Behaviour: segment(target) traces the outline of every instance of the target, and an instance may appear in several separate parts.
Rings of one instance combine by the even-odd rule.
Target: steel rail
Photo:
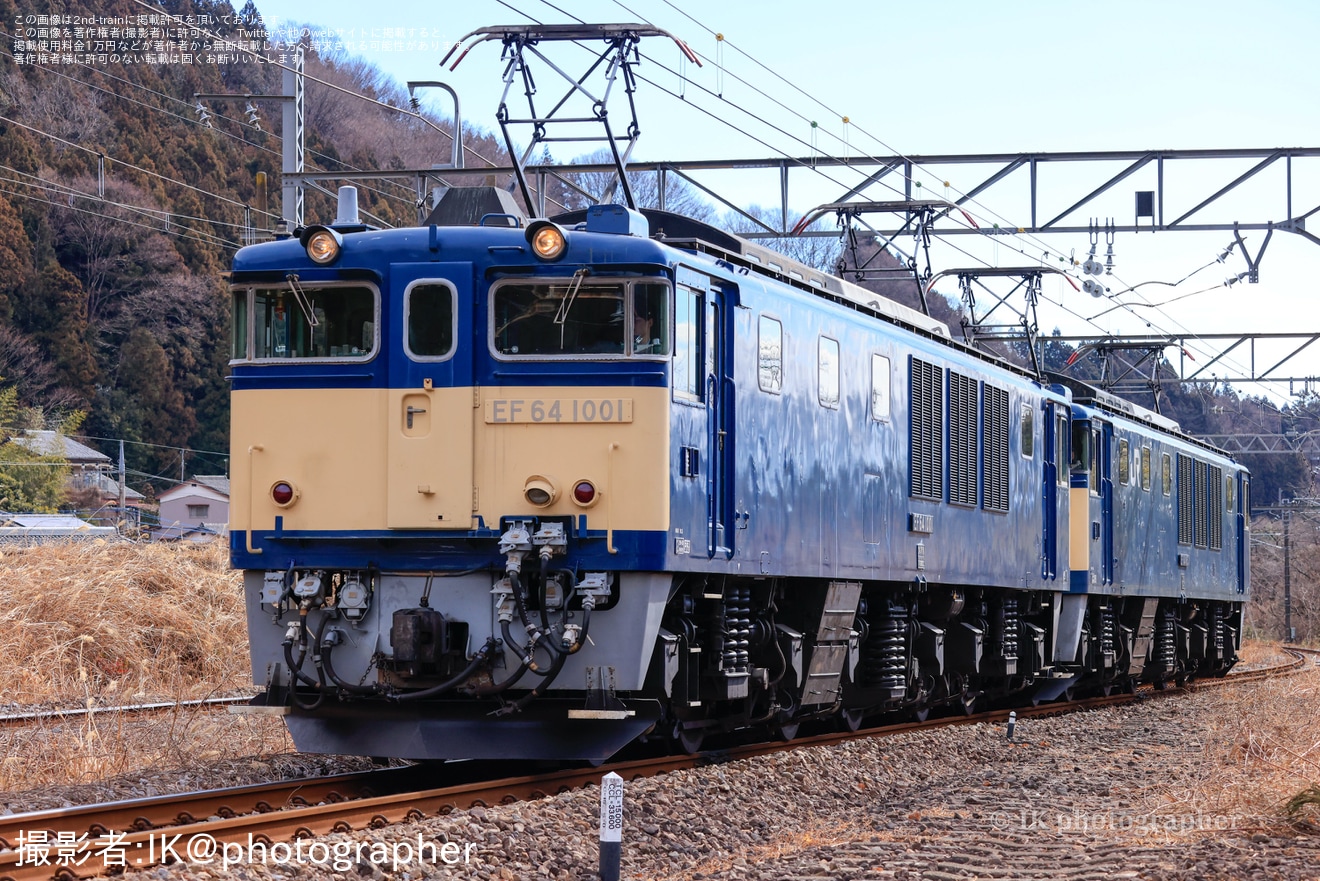
[[[143,703],[138,704],[60,708],[16,713],[0,714],[0,727],[16,727],[48,721],[58,721],[76,718],[84,718],[110,714],[143,714],[178,709],[206,708],[250,703],[252,697],[247,696],[223,697]]]

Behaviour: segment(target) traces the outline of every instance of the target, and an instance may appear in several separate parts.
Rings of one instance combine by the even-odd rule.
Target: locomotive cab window
[[[1091,431],[1088,423],[1075,421],[1072,425],[1072,441],[1070,455],[1070,471],[1077,473],[1085,473],[1090,471],[1092,455],[1091,444]]]
[[[233,330],[235,360],[318,359],[342,359],[365,360],[373,356],[377,345],[378,298],[375,289],[357,284],[295,284],[275,287],[239,289],[234,292]]]
[[[406,343],[408,352],[416,358],[431,359],[446,358],[453,353],[455,334],[455,296],[453,288],[446,283],[431,281],[415,282],[408,288],[405,307]]]
[[[1152,466],[1151,459],[1151,448],[1148,446],[1142,446],[1140,456],[1140,479],[1142,491],[1150,491],[1152,482],[1151,473]]]
[[[1120,484],[1127,486],[1130,482],[1130,442],[1126,439],[1120,439],[1118,443],[1118,475]]]
[[[576,276],[562,279],[531,281],[508,281],[497,285],[492,293],[492,343],[497,355],[540,359],[573,357],[612,358],[669,355],[669,288],[666,283],[599,280]]]

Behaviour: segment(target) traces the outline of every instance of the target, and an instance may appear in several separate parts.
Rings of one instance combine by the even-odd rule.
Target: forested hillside
[[[40,64],[14,55],[24,39],[40,38],[41,23],[53,10],[32,0],[0,0],[6,39],[0,50],[0,390],[8,390],[0,441],[18,428],[63,425],[85,412],[78,435],[113,456],[124,439],[134,488],[162,487],[181,475],[180,451],[227,450],[228,300],[222,274],[235,250],[256,230],[269,230],[279,213],[280,109],[278,102],[255,100],[252,115],[243,96],[279,94],[281,70],[234,52],[222,63],[203,45],[192,58],[153,63],[116,63],[62,47]],[[318,170],[416,168],[447,161],[451,146],[444,120],[427,124],[383,105],[408,106],[404,89],[364,62],[310,55],[307,61],[308,168]],[[1282,411],[1268,401],[1242,398],[1225,388],[1164,385],[1159,407],[1193,433],[1305,432],[1320,428],[1316,402]],[[250,37],[239,28],[259,25],[259,8],[202,0],[169,0],[161,8],[222,37]],[[1250,460],[1258,499],[1310,494],[1310,466],[1299,456],[1261,456]],[[375,222],[408,223],[415,215],[415,194],[406,186],[378,182],[362,187],[362,208]],[[61,4],[60,15],[119,19],[126,28],[160,14],[132,0]],[[719,212],[672,176],[666,205],[737,231],[746,219]],[[840,254],[827,238],[785,244],[797,258],[833,269]],[[479,129],[464,138],[470,157],[508,164],[495,139]],[[876,291],[916,306],[916,287],[909,281],[866,281]],[[182,464],[189,474],[224,472],[224,457],[196,451]],[[333,217],[331,197],[308,190],[307,217]],[[931,311],[957,328],[959,314],[947,300],[935,295]],[[1046,348],[1050,367],[1059,368],[1072,350],[1055,343]],[[655,205],[654,178],[637,179],[642,201]],[[207,120],[198,111],[195,93],[235,95],[234,99],[205,101]],[[584,175],[578,184],[595,193],[609,184]],[[564,189],[556,199],[575,208],[582,198]],[[775,213],[751,206],[748,212],[776,221]],[[21,507],[17,489],[7,507]]]

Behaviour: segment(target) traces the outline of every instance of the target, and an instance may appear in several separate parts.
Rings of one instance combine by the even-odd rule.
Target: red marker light
[[[292,485],[286,482],[279,482],[271,487],[271,494],[272,498],[277,505],[285,506],[291,503],[295,498],[296,494]]]
[[[574,486],[573,493],[574,500],[581,505],[588,505],[594,502],[596,497],[596,489],[592,483],[588,481],[581,481]]]

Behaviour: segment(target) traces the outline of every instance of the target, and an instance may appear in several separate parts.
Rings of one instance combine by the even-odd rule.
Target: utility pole
[[[124,443],[122,438],[119,442],[118,477],[118,517],[120,530],[124,528],[126,509],[126,487],[125,483],[126,477],[125,456]]]
[[[301,179],[289,176],[302,174],[305,170],[305,102],[304,47],[300,41],[295,50],[291,65],[285,67],[283,74],[283,98],[284,96],[282,141],[283,151],[283,200],[282,215],[289,231],[302,226],[304,218],[304,191]]]
[[[250,113],[256,114],[252,99],[282,101],[282,221],[287,232],[304,225],[304,190],[302,176],[305,171],[305,47],[300,43],[296,48],[290,65],[284,66],[281,95],[255,95],[194,93],[199,113],[204,113],[203,120],[210,119],[200,102],[208,100],[227,100],[241,97],[249,100]]]
[[[1283,530],[1283,545],[1284,567],[1283,577],[1284,591],[1284,643],[1293,642],[1294,636],[1291,620],[1291,571],[1290,532],[1291,506],[1286,506],[1282,512]]]

